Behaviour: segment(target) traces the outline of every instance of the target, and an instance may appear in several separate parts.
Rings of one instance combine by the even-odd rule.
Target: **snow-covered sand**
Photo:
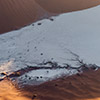
[[[0,68],[0,72],[4,72],[2,71],[9,72],[15,71],[17,70],[25,67],[28,65],[37,66],[41,63],[48,61],[56,62],[60,65],[64,66],[66,64],[70,64],[75,67],[78,67],[77,62],[73,61],[71,61],[71,59],[75,59],[75,55],[74,55],[70,52],[72,52],[78,55],[79,55],[80,59],[83,59],[84,62],[94,64],[100,65],[100,60],[99,62],[100,56],[99,54],[100,50],[99,44],[100,42],[100,12],[100,6],[98,6],[93,8],[81,11],[63,14],[57,17],[53,17],[54,21],[52,21],[48,19],[46,19],[39,21],[17,31],[13,31],[2,35],[0,35],[0,63],[1,67]]]

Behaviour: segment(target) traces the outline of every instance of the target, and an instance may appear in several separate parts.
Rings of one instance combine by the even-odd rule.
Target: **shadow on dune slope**
[[[67,77],[65,76],[61,78],[53,80],[54,81],[49,81],[40,85],[36,86],[28,85],[23,85],[23,87],[18,88],[17,84],[16,86],[15,84],[17,83],[12,82],[8,79],[6,79],[0,82],[0,100],[32,100],[99,100],[100,98],[100,77],[99,79],[100,73],[100,69],[99,69],[96,71],[92,70],[85,72],[81,74],[77,74],[72,76]]]
[[[49,12],[56,13],[62,13],[75,11],[89,8],[95,6],[96,6],[100,4],[100,0],[35,0],[40,6]]]
[[[36,98],[32,100],[99,100],[100,98],[100,77],[99,79],[100,73],[100,69],[96,71],[91,70],[91,71],[84,72],[83,74],[79,74],[67,77],[60,78],[53,81],[47,82],[38,86],[34,87],[30,86],[26,86],[22,89],[25,91],[29,91],[29,95],[30,93],[33,98]]]

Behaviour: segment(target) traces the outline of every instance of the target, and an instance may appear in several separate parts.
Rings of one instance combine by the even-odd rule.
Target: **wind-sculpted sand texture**
[[[52,15],[56,15],[62,13],[74,11],[83,9],[95,6],[100,4],[100,0],[0,0],[0,33],[8,32],[9,31],[18,29],[35,21],[52,16]]]
[[[17,89],[18,88],[14,85],[15,84],[10,81],[5,79],[4,81],[0,82],[0,100],[32,100],[29,98],[24,96],[24,91],[22,94],[21,91]]]
[[[32,100],[99,100],[100,98],[100,76],[99,78],[100,74],[100,69],[96,71],[92,70],[85,72],[82,74],[77,74],[72,76],[66,77],[67,76],[54,80],[55,81],[50,81],[40,85],[36,87],[32,86],[26,86],[22,89],[25,91],[29,91],[29,93],[31,93],[34,99]]]
[[[39,5],[49,12],[56,13],[62,13],[75,11],[84,9],[92,7],[100,4],[100,0],[35,0]]]
[[[17,83],[11,82],[9,78],[4,80],[0,82],[0,100],[99,100],[100,98],[100,69],[96,70],[98,71],[90,70],[85,72],[81,74],[77,74],[72,76],[67,77],[65,76],[61,78],[56,79],[52,81],[49,81],[38,86],[26,85],[21,88],[17,88],[19,87],[15,85]]]
[[[47,12],[43,9],[36,3],[35,2],[34,0],[0,0],[0,33],[6,32],[8,31],[17,29],[25,25],[27,25],[35,21],[45,17],[50,15],[47,14],[49,13]]]

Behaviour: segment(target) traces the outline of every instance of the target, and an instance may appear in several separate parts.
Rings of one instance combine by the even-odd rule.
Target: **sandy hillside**
[[[0,0],[0,33],[6,32],[11,30],[20,28],[22,26],[32,23],[32,22],[42,18],[43,17],[48,16],[48,13],[43,9],[36,3],[35,2],[34,0]]]
[[[33,23],[26,27],[16,31],[12,31],[5,34],[0,35],[0,100],[100,100],[100,67],[100,60],[99,62],[100,56],[100,45],[99,47],[100,41],[100,6],[98,6],[93,8],[85,10],[74,12],[62,14],[59,16],[53,17],[50,19],[46,19]],[[70,11],[71,10],[65,10],[68,4],[73,5],[73,9],[76,10],[82,9],[98,5],[100,0],[91,1],[87,0],[86,2],[81,0],[79,4],[78,2],[72,3],[73,2],[65,3],[69,0],[63,2],[52,1],[54,2],[48,0],[47,4],[45,0],[42,5],[41,1],[35,0],[37,1],[31,0],[0,0],[0,33],[16,29],[22,26],[30,23],[44,17],[49,16],[52,12],[57,14]],[[81,74],[80,66],[86,67],[87,72]],[[36,82],[43,82],[36,87],[32,82]],[[96,70],[93,68],[88,70],[86,66],[91,67],[97,66]],[[83,8],[76,8],[76,3]],[[48,6],[51,5],[52,9]],[[40,67],[41,69],[35,70]],[[58,5],[55,8],[54,5]],[[63,67],[67,67],[62,70]],[[49,67],[50,70],[46,69]],[[61,8],[60,10],[57,8]],[[79,74],[75,73],[79,72]]]
[[[78,74],[73,76],[65,77],[49,82],[47,82],[43,84],[41,84],[41,85],[34,88],[34,86],[32,89],[32,86],[28,86],[24,87],[25,92],[26,91],[29,91],[29,93],[36,94],[36,95],[35,99],[32,100],[100,100],[100,76],[99,78],[100,74],[100,69],[96,71],[94,71],[90,70],[92,71],[85,72],[82,74]]]
[[[22,88],[18,89],[11,81],[3,80],[5,81],[0,82],[0,100],[31,100],[100,100],[100,77],[99,79],[100,73],[100,69],[96,71],[90,70],[92,71],[84,72],[83,74],[79,74],[67,77],[60,78],[55,80],[44,83],[38,86],[26,85]]]
[[[32,100],[30,99],[29,98],[24,96],[24,93],[21,93],[17,88],[16,89],[14,85],[11,81],[5,80],[1,82],[0,83],[0,100]]]
[[[46,10],[50,12],[57,13],[72,12],[70,11],[80,10],[95,6],[100,4],[100,0],[35,0],[38,4]]]
[[[47,17],[51,15],[54,15],[54,13],[59,14],[57,13],[62,13],[71,11],[78,10],[82,9],[87,8],[98,5],[100,4],[100,0],[58,0],[60,1],[56,0],[0,0],[0,33],[2,33],[12,30],[17,29],[25,25],[29,24],[42,18]]]

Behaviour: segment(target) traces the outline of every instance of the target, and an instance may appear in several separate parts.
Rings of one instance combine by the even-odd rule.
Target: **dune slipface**
[[[100,4],[100,0],[35,0],[38,4],[46,10],[50,12],[57,13],[72,12],[73,11],[80,10],[92,7]]]
[[[49,81],[38,86],[30,85],[24,85],[23,88],[18,88],[16,84],[16,87],[13,82],[12,82],[7,79],[6,79],[1,82],[0,83],[0,100],[100,100],[100,69],[96,71],[92,70],[85,72],[81,74],[78,74],[67,77],[66,76],[52,81]]]
[[[0,33],[6,32],[12,30],[17,29],[25,25],[32,23],[32,22],[42,18],[42,17],[47,16],[48,16],[48,13],[44,10],[37,4],[36,4],[34,0],[0,0]]]
[[[87,8],[98,5],[99,3],[100,5],[100,0],[0,0],[0,33],[2,33],[17,29],[23,26],[31,23],[40,19],[45,18],[43,17],[48,17],[52,15],[61,13],[73,11],[82,9]]]

